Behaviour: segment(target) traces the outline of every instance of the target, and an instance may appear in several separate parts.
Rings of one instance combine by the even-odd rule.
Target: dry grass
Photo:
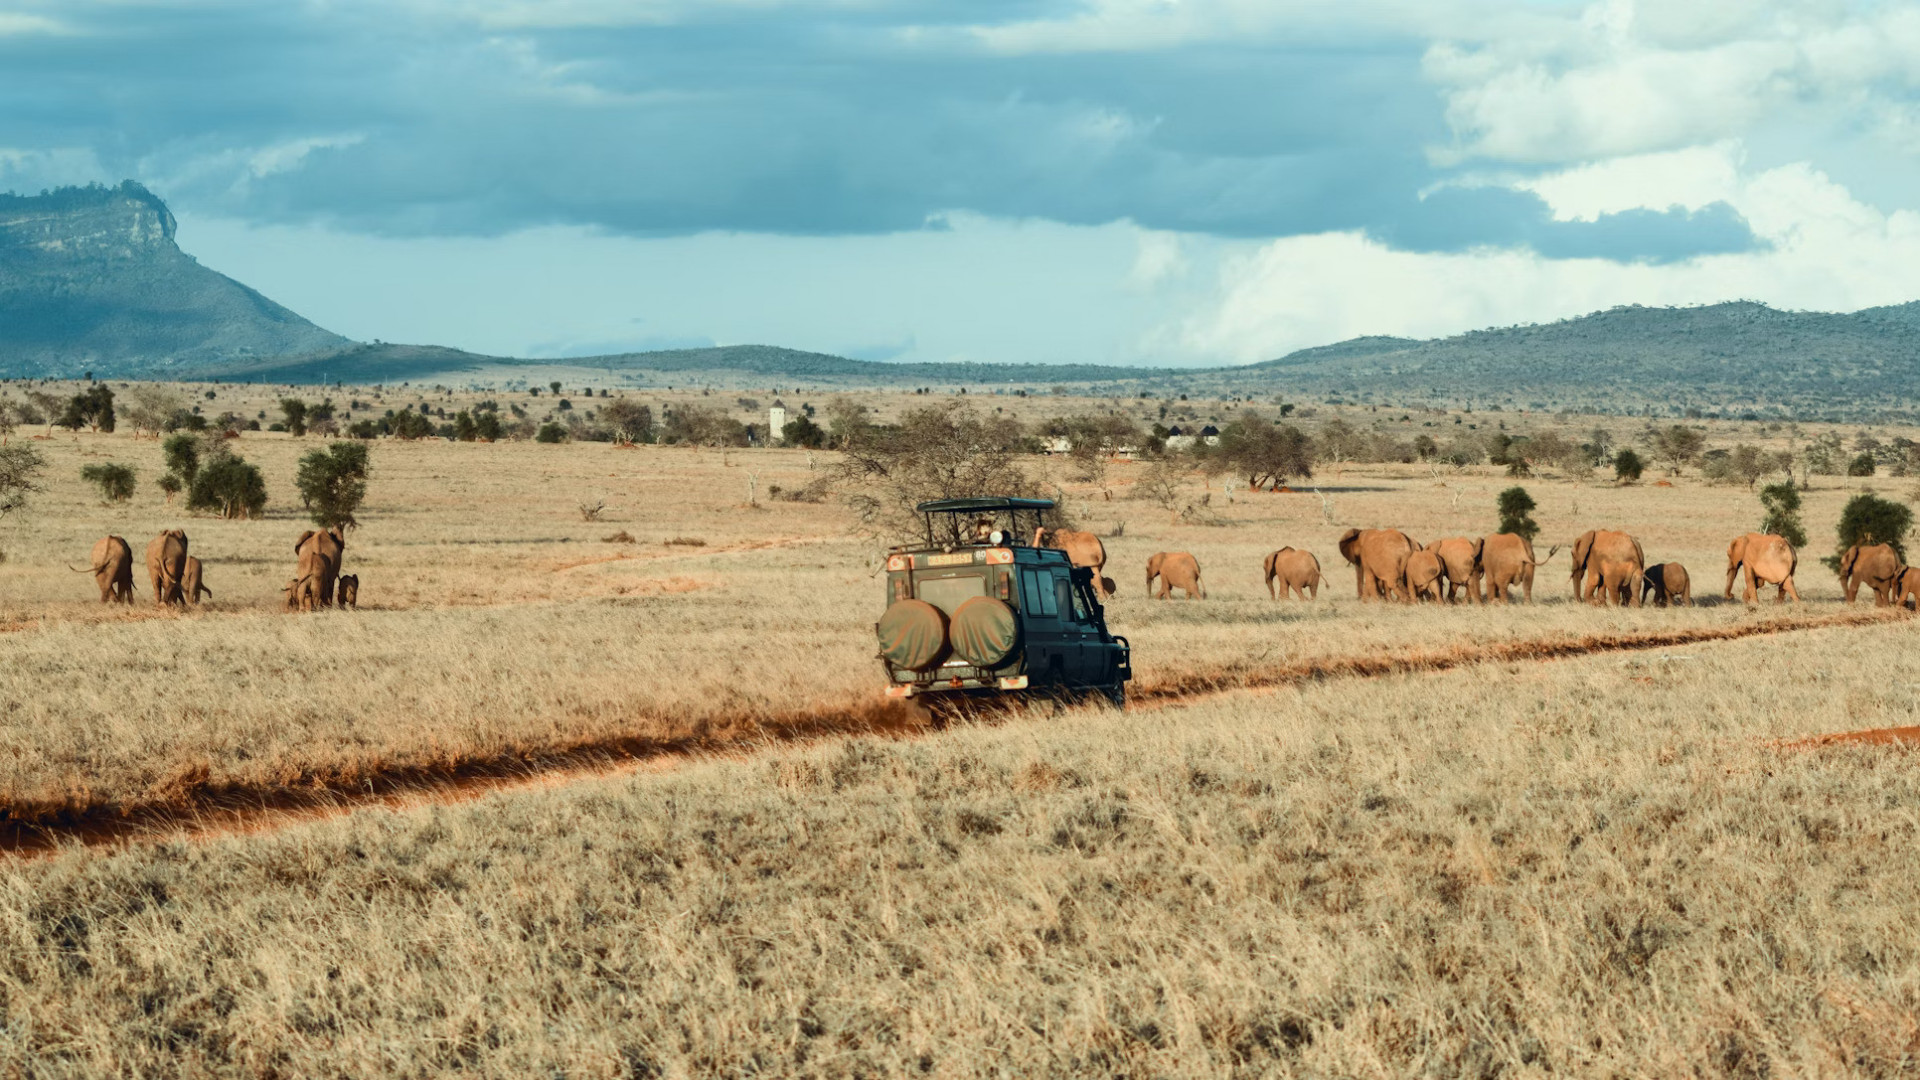
[[[1920,782],[1909,751],[1779,752],[1760,737],[1912,715],[1920,672],[1911,624],[1702,645],[1678,656],[1615,656],[1311,686],[1134,715],[1077,711],[909,742],[863,741],[408,813],[372,813],[257,837],[69,855],[11,870],[0,894],[0,982],[7,990],[0,1059],[41,1074],[436,1075],[1124,1075],[1908,1075],[1920,1046],[1920,941],[1911,928]]]
[[[1501,475],[1350,466],[1315,494],[1213,496],[1223,527],[1183,526],[1125,497],[1133,467],[1112,469],[1113,504],[1069,484],[1086,520],[1127,525],[1109,544],[1114,626],[1133,640],[1147,710],[1029,710],[904,742],[866,737],[795,748],[776,741],[879,726],[870,625],[881,603],[876,554],[829,504],[740,505],[748,467],[764,484],[805,485],[806,454],[596,446],[379,444],[370,499],[347,552],[366,610],[293,617],[276,610],[302,520],[288,503],[300,441],[247,436],[240,451],[265,468],[276,514],[255,523],[190,518],[144,490],[128,508],[101,507],[79,482],[79,465],[103,457],[159,472],[154,443],[67,434],[47,442],[53,490],[0,527],[0,802],[14,815],[184,805],[195,793],[292,806],[272,795],[543,764],[577,767],[622,754],[763,747],[761,753],[442,806],[366,812],[269,833],[68,853],[0,868],[0,1072],[42,1075],[907,1075],[1910,1074],[1920,1055],[1920,941],[1908,927],[1920,786],[1906,748],[1767,746],[1812,733],[1916,724],[1913,621],[1715,640],[1765,629],[1783,611],[1717,602],[1686,610],[1595,610],[1569,602],[1564,551],[1542,570],[1534,606],[1471,608],[1358,604],[1332,542],[1347,525],[1399,525],[1420,539],[1486,532]],[[1531,481],[1546,550],[1592,525],[1631,529],[1654,561],[1684,561],[1702,599],[1719,596],[1726,542],[1760,517],[1750,493],[1679,479],[1671,489]],[[182,524],[217,596],[189,615],[100,607],[88,578],[64,570],[106,531],[133,541]],[[1283,543],[1314,550],[1330,580],[1315,604],[1268,601],[1259,561]],[[1154,602],[1140,595],[1138,568],[1159,549],[1195,552],[1213,600]],[[1847,615],[1815,549],[1802,558],[1800,622]],[[1837,481],[1808,495],[1805,521],[1822,546],[1847,492]],[[1667,647],[1541,663],[1537,656],[1651,634]],[[588,500],[608,503],[601,523],[578,520]]]

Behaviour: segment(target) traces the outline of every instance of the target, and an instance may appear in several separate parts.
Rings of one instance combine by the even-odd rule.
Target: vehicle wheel
[[[1102,688],[1102,692],[1111,706],[1116,709],[1123,711],[1126,707],[1126,692],[1125,683],[1116,683],[1111,686]]]

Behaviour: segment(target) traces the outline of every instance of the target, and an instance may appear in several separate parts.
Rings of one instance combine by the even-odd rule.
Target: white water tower
[[[768,445],[784,442],[784,429],[787,423],[787,411],[785,405],[776,403],[768,410]]]

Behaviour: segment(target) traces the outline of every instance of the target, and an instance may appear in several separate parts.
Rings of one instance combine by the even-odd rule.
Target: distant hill
[[[590,370],[647,382],[704,381],[722,377],[755,385],[773,381],[837,385],[1040,386],[1105,383],[1174,373],[1170,370],[1086,365],[885,363],[762,345],[744,345],[547,359],[497,357],[432,346],[353,344],[321,353],[240,363],[226,362],[192,369],[197,377],[284,383],[351,382],[382,383],[436,379],[442,381],[493,381],[529,378],[542,382],[548,370]]]
[[[132,180],[117,187],[69,188],[33,197],[0,194],[0,376],[73,375],[86,370],[160,378],[187,367],[210,367],[263,357],[333,349],[349,343],[243,285],[202,266],[175,246],[175,221],[163,201]]]
[[[1579,407],[1616,411],[1696,407],[1761,414],[1780,412],[1809,416],[1912,410],[1920,377],[1920,303],[1868,309],[1850,314],[1781,311],[1756,302],[1742,301],[1687,308],[1620,307],[1550,324],[1495,328],[1427,341],[1375,337],[1299,351],[1249,368],[1209,373],[1205,382],[1272,383],[1307,393],[1406,403],[1436,400],[1541,408]]]
[[[1370,336],[1302,350],[1261,364],[1196,370],[1071,364],[890,363],[755,344],[557,359],[492,357],[439,346],[356,343],[322,329],[245,286],[201,266],[176,246],[174,218],[160,199],[130,180],[117,187],[70,188],[34,197],[0,195],[0,377],[67,376],[87,371],[120,378],[205,378],[290,383],[494,383],[589,377],[639,384],[909,386],[1036,389],[1063,386],[1101,394],[1180,394],[1291,400],[1676,414],[1695,409],[1723,414],[1847,419],[1919,415],[1913,388],[1920,385],[1920,302],[1843,314],[1781,311],[1747,300],[1692,308],[1622,307],[1548,324],[1494,328],[1433,340]]]

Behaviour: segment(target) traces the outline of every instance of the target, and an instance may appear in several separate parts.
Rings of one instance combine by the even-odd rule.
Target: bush
[[[1894,548],[1902,563],[1906,562],[1905,540],[1913,525],[1913,511],[1902,504],[1866,493],[1853,497],[1843,509],[1837,528],[1838,544],[1834,556],[1822,561],[1837,572],[1841,559],[1848,548],[1857,545],[1889,544]]]
[[[1797,549],[1806,547],[1807,538],[1798,515],[1801,505],[1801,497],[1790,481],[1765,486],[1760,492],[1760,500],[1768,512],[1760,527],[1760,532],[1781,536]]]
[[[95,431],[114,432],[116,422],[113,391],[104,384],[97,384],[82,393],[71,398],[67,403],[64,412],[55,423],[76,431],[85,425]]]
[[[1525,488],[1516,485],[1498,495],[1497,506],[1499,517],[1498,533],[1517,535],[1530,541],[1538,534],[1539,526],[1529,515],[1537,505]]]
[[[541,425],[535,436],[535,441],[539,443],[561,443],[566,441],[568,437],[568,429],[560,424],[552,422],[548,422]]]
[[[34,447],[23,445],[0,446],[0,516],[22,508],[30,495],[42,490],[37,479],[44,466],[44,459]]]
[[[1617,481],[1624,483],[1640,481],[1645,468],[1645,463],[1641,457],[1631,449],[1621,449],[1614,458],[1613,465]]]
[[[180,477],[172,473],[166,473],[157,482],[169,504],[183,489],[183,482]]]
[[[193,434],[175,434],[166,439],[162,445],[164,463],[168,471],[190,483],[200,467],[199,441]]]
[[[474,422],[476,438],[481,441],[490,442],[496,441],[503,436],[503,425],[496,411],[483,411],[477,413]]]
[[[1250,489],[1276,486],[1291,478],[1311,478],[1314,455],[1313,444],[1304,433],[1290,425],[1278,425],[1249,411],[1221,430],[1218,445],[1211,449],[1238,475],[1246,476]]]
[[[1876,463],[1872,453],[1862,453],[1850,461],[1847,467],[1847,476],[1852,477],[1869,477],[1875,474]]]
[[[865,426],[850,436],[843,459],[834,466],[833,474],[842,484],[850,505],[869,534],[909,539],[921,533],[921,517],[913,508],[920,501],[987,494],[1020,497],[1042,496],[1043,490],[1020,466],[1015,456],[1023,433],[1020,423],[1004,416],[980,414],[967,404],[955,403],[911,410],[902,416],[898,427]]]
[[[322,529],[358,525],[354,515],[365,495],[369,470],[369,448],[364,442],[334,442],[327,449],[313,451],[303,456],[299,463],[296,485],[314,523]]]
[[[827,440],[827,433],[811,419],[803,414],[787,422],[782,432],[782,439],[787,445],[811,449],[818,449],[824,446]]]
[[[280,408],[284,417],[284,430],[297,437],[305,435],[307,429],[308,407],[304,401],[293,397],[280,401]]]
[[[262,476],[258,468],[236,456],[227,456],[200,468],[189,488],[187,509],[213,512],[227,519],[252,518],[261,513],[268,498]]]
[[[124,503],[132,498],[136,487],[136,474],[134,468],[116,463],[85,465],[81,471],[83,480],[96,484],[100,488],[103,498],[112,503]]]
[[[415,413],[409,408],[402,411],[387,421],[389,430],[394,437],[406,440],[411,440],[429,437],[434,434],[434,424],[424,416]]]

